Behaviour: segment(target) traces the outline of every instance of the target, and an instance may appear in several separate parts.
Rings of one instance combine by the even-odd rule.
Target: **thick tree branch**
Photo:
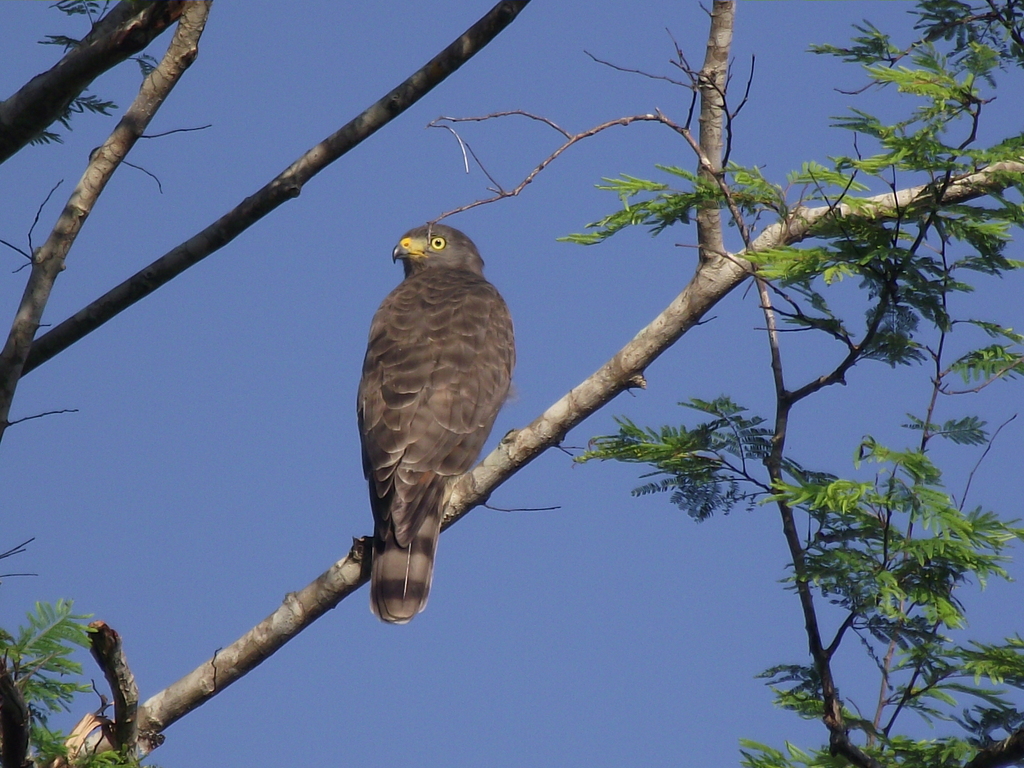
[[[735,0],[715,0],[711,13],[711,26],[707,44],[704,64],[697,77],[697,84],[700,97],[699,129],[700,164],[697,175],[711,182],[721,181],[721,164],[723,148],[722,122],[725,111],[725,92],[729,57],[735,13]],[[725,251],[720,209],[716,202],[708,202],[700,207],[696,216],[698,244],[702,260],[720,258]]]
[[[66,256],[111,176],[129,152],[176,83],[197,55],[197,47],[209,10],[209,2],[189,2],[184,5],[176,32],[162,61],[145,79],[135,100],[103,145],[92,152],[88,166],[46,241],[33,255],[31,271],[7,341],[0,355],[0,437],[7,427],[10,408],[20,376],[55,280],[64,267]]]
[[[114,708],[114,720],[112,732],[114,741],[113,748],[127,755],[134,754],[137,738],[137,728],[138,690],[134,677],[128,665],[119,634],[103,621],[94,621],[89,625],[93,632],[90,636],[90,649],[111,690]]]
[[[962,203],[1004,190],[1024,178],[1024,160],[995,163],[979,171],[947,181],[943,179],[932,184],[921,185],[858,200],[827,206],[812,207],[798,206],[791,211],[787,218],[766,228],[753,242],[753,249],[759,251],[783,245],[791,245],[813,236],[813,228],[829,218],[862,217],[877,220],[886,220],[901,217],[911,220],[917,207]]]
[[[18,91],[0,104],[0,163],[4,162],[60,117],[71,102],[98,76],[144,48],[179,18],[185,2],[131,2],[124,0],[94,26],[89,34],[51,69],[33,78]]]
[[[10,675],[6,659],[0,657],[0,765],[4,768],[28,768],[32,765],[28,758],[28,751],[30,740],[30,719],[28,707],[21,692]]]
[[[621,392],[635,385],[638,376],[748,274],[741,260],[720,259],[702,266],[681,294],[671,304],[600,369],[568,393],[525,428],[509,434],[489,456],[456,484],[448,502],[445,528],[451,525],[473,508],[484,503],[494,489],[551,446],[557,445],[567,432]],[[368,580],[368,539],[357,539],[348,555],[299,592],[289,594],[281,606],[257,626],[182,679],[149,699],[140,710],[140,748],[145,752],[147,741],[154,741],[165,728],[256,667],[297,634]]]
[[[483,48],[514,20],[530,0],[502,0],[462,35],[413,75],[343,127],[304,154],[282,173],[215,222],[164,255],[36,340],[24,368],[24,374],[37,367],[223,246],[282,204],[299,195],[304,184],[325,168],[413,105]]]
[[[1000,768],[1011,765],[1019,765],[1024,759],[1024,729],[1019,729],[1005,739],[980,751],[973,759],[966,763],[965,768]]]
[[[210,660],[172,685],[148,699],[139,711],[139,751],[144,755],[161,743],[164,729],[208,700],[263,662],[287,642],[368,580],[371,544],[369,539],[356,539],[348,555],[336,563],[304,589],[287,595],[278,609],[231,645],[216,652]]]

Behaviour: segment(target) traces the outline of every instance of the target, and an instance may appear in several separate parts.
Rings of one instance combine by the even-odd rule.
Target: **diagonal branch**
[[[742,260],[719,259],[701,266],[681,294],[600,369],[554,404],[529,425],[506,436],[495,450],[455,485],[447,507],[446,528],[472,509],[486,502],[491,492],[547,449],[557,445],[567,432],[620,393],[634,385],[638,376],[722,298],[749,275]],[[149,699],[140,709],[140,739],[143,744],[271,656],[279,648],[369,580],[369,555],[367,539],[357,539],[348,555],[299,592],[289,594],[280,607],[250,631],[182,679]]]
[[[298,195],[307,181],[413,105],[483,48],[514,20],[530,0],[502,0],[462,35],[413,75],[343,127],[304,154],[283,172],[224,216],[56,326],[36,340],[24,368],[24,373],[29,372],[225,245],[279,206]]]
[[[64,268],[66,256],[110,178],[132,148],[170,92],[197,55],[198,44],[209,10],[209,2],[189,2],[184,5],[176,32],[161,63],[145,79],[135,100],[103,145],[92,152],[86,169],[45,243],[33,255],[31,271],[9,335],[0,355],[0,438],[7,427],[11,404],[28,354],[56,278]]]
[[[123,0],[95,25],[89,34],[49,70],[36,76],[9,98],[0,103],[0,163],[6,161],[62,115],[68,106],[96,77],[142,50],[179,18],[185,6],[184,2],[134,2]]]
[[[1005,190],[1024,177],[1024,159],[996,163],[981,170],[948,180],[942,179],[936,182],[903,189],[849,202],[817,207],[798,206],[793,209],[785,219],[766,228],[754,241],[752,246],[755,251],[796,243],[813,236],[813,229],[827,219],[839,220],[846,217],[879,220],[900,218],[912,219],[916,208],[923,206],[948,205],[965,202]]]
[[[1019,729],[1003,740],[981,750],[973,759],[966,763],[965,768],[1000,768],[1011,765],[1019,765],[1024,759],[1024,729]]]
[[[235,642],[216,652],[211,659],[175,683],[148,699],[138,711],[140,758],[161,744],[163,730],[216,695],[260,664],[314,621],[368,581],[372,543],[369,539],[355,539],[349,554],[300,591],[289,593],[280,607]]]

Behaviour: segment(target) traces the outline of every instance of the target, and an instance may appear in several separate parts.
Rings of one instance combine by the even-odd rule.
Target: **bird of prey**
[[[415,227],[402,237],[393,252],[393,260],[403,262],[405,278],[384,300],[372,320],[356,405],[363,463],[375,525],[370,601],[372,611],[386,623],[406,623],[426,605],[448,487],[473,465],[508,394],[515,359],[513,325],[502,295],[483,277],[483,261],[474,243],[462,232],[441,224]]]

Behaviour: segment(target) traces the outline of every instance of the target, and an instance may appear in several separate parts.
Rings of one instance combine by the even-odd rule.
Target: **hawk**
[[[404,624],[426,606],[444,506],[450,485],[473,465],[508,394],[515,359],[513,325],[502,295],[483,277],[483,261],[474,243],[461,231],[437,223],[412,229],[403,236],[393,251],[393,261],[403,260],[405,279],[385,298],[373,318],[358,391],[357,412],[363,463],[375,525],[370,600],[372,611],[384,622]]]

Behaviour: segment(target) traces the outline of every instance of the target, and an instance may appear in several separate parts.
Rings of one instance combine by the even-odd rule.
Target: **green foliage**
[[[28,624],[20,628],[16,635],[0,634],[0,653],[13,668],[12,677],[28,703],[34,717],[45,724],[48,714],[66,709],[77,693],[89,690],[89,687],[65,678],[78,678],[82,672],[81,664],[69,658],[75,646],[89,648],[88,630],[81,621],[88,617],[72,614],[72,601],[60,600],[54,605],[37,602],[35,612],[28,614]]]
[[[27,615],[27,624],[12,633],[0,629],[0,655],[12,680],[27,703],[31,715],[30,731],[31,757],[36,765],[48,765],[57,758],[68,759],[67,734],[48,727],[48,716],[56,712],[67,711],[76,694],[92,691],[92,686],[82,682],[83,667],[70,657],[76,648],[88,648],[90,628],[83,622],[89,617],[72,613],[72,601],[60,599],[56,604],[36,603],[35,610]],[[78,768],[131,768],[138,765],[138,760],[113,751],[77,755],[71,764]]]
[[[116,103],[91,94],[86,89],[71,100],[57,119],[66,130],[71,130],[71,123],[74,115],[89,113],[110,116],[117,107]],[[60,0],[51,6],[69,17],[86,16],[93,25],[103,14],[109,4],[92,0]],[[79,46],[82,40],[62,34],[45,35],[39,44],[60,46],[66,51]],[[141,54],[130,58],[136,62],[143,77],[148,76],[158,64],[157,60],[149,54]],[[40,133],[31,140],[30,144],[40,144],[63,143],[63,139],[59,132],[47,129]]]
[[[626,418],[617,419],[619,430],[618,434],[596,437],[591,442],[591,448],[575,460],[581,463],[596,459],[649,464],[655,469],[642,477],[667,476],[658,481],[646,483],[632,490],[634,496],[671,491],[670,501],[698,521],[706,519],[718,511],[727,512],[740,503],[750,508],[756,499],[767,492],[767,486],[758,487],[747,471],[747,461],[761,461],[770,451],[770,430],[761,426],[763,418],[744,418],[745,410],[724,397],[708,402],[697,399],[679,404],[716,417],[693,428],[664,426],[660,430],[642,429]]]
[[[76,114],[90,113],[110,116],[117,106],[114,102],[101,99],[93,94],[83,93],[72,100],[57,119],[66,129],[70,130],[72,117]],[[31,144],[63,143],[63,139],[59,133],[49,130],[45,130],[32,139]]]
[[[69,16],[82,15],[88,16],[91,20],[100,17],[103,11],[108,4],[99,0],[59,0],[52,5],[52,7]]]
[[[652,234],[658,234],[674,224],[688,224],[696,210],[708,204],[720,205],[723,200],[722,191],[716,183],[699,177],[694,173],[674,166],[656,165],[658,169],[688,183],[688,190],[675,190],[665,183],[647,180],[624,174],[617,179],[607,178],[596,188],[613,192],[619,197],[624,208],[586,226],[595,232],[571,234],[558,240],[585,245],[594,245],[630,226],[647,226]],[[782,191],[765,180],[758,169],[730,165],[726,172],[737,184],[738,190],[733,199],[742,212],[751,213],[764,209],[778,210],[782,203]]]
[[[991,644],[966,638],[965,589],[1005,578],[1010,545],[1024,539],[1024,527],[992,511],[958,504],[947,491],[929,448],[937,438],[968,451],[992,447],[985,421],[972,414],[936,418],[938,394],[965,394],[1024,374],[1024,336],[992,319],[954,316],[955,298],[973,291],[978,276],[1002,276],[1023,266],[1005,255],[1007,246],[1024,223],[1023,180],[995,165],[1024,157],[1024,136],[1017,134],[980,146],[982,118],[993,101],[997,71],[1024,65],[1024,8],[1011,3],[922,0],[916,4],[918,39],[905,47],[866,21],[848,46],[818,45],[811,50],[860,66],[870,90],[889,94],[904,107],[901,118],[886,120],[860,108],[834,120],[836,128],[854,134],[854,154],[806,162],[779,187],[757,170],[729,166],[723,178],[743,216],[779,220],[801,206],[828,206],[802,243],[743,253],[773,290],[773,313],[793,330],[816,332],[839,346],[841,362],[800,386],[777,389],[777,430],[727,397],[685,404],[710,417],[693,426],[642,427],[621,416],[616,434],[597,437],[578,461],[613,460],[647,465],[649,482],[633,490],[634,495],[671,491],[670,501],[699,521],[742,505],[776,505],[783,519],[792,556],[786,586],[799,594],[803,611],[832,618],[833,638],[807,626],[813,656],[804,663],[778,664],[763,673],[779,707],[829,724],[829,743],[808,752],[787,742],[783,749],[748,741],[741,742],[742,763],[753,768],[850,765],[835,746],[839,731],[830,721],[837,707],[851,744],[882,765],[963,767],[977,752],[1024,728],[1024,642],[1018,634]],[[897,367],[929,363],[926,413],[906,415],[915,446],[896,450],[865,436],[847,477],[799,465],[785,448],[789,410],[824,387],[846,381],[847,370],[869,359]],[[601,186],[617,195],[624,207],[565,239],[591,245],[637,224],[656,234],[688,220],[702,206],[726,207],[721,188],[679,168],[657,167],[686,183],[680,188],[623,175]],[[861,665],[878,676],[878,696],[870,712],[848,707],[831,682],[833,657],[842,649],[849,664],[851,637],[859,641]],[[941,734],[922,741],[899,732],[906,712],[945,726]],[[991,179],[954,202],[943,196],[982,168]],[[850,283],[859,287],[860,313],[833,309],[835,287],[844,283],[843,306],[850,305]],[[915,185],[924,190],[892,212],[885,194]]]

